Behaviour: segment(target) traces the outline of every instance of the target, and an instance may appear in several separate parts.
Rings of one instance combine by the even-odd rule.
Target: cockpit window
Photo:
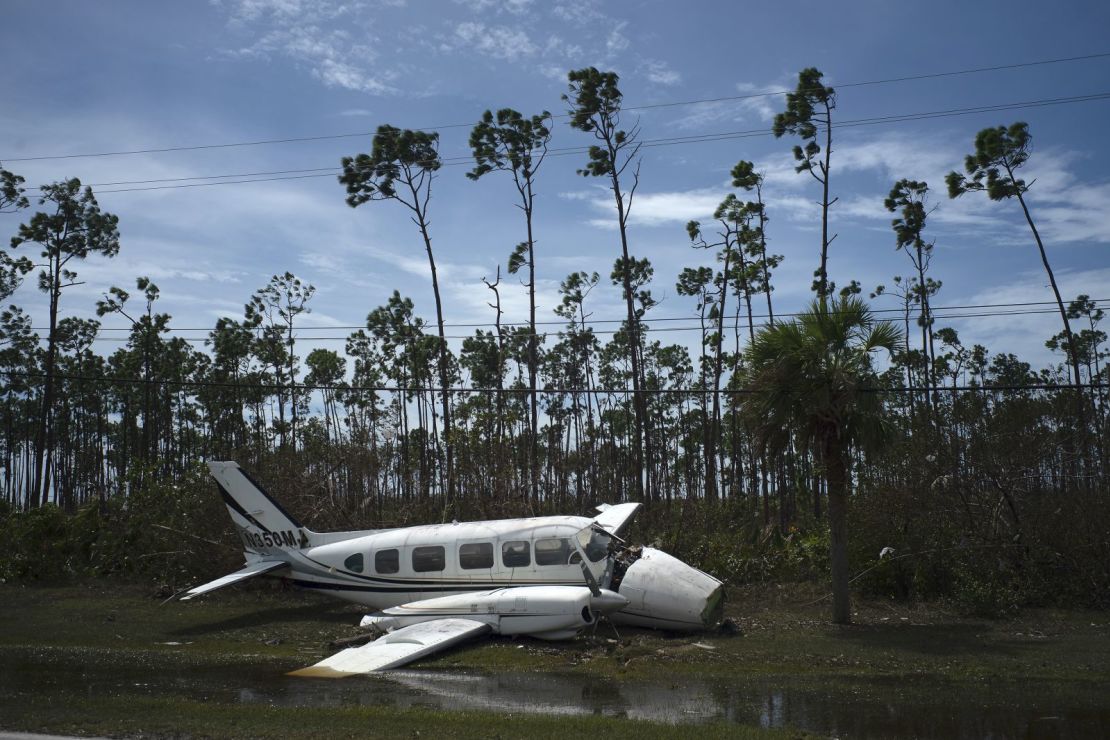
[[[362,573],[364,569],[364,557],[362,553],[355,553],[346,558],[344,562],[344,565],[347,570],[357,573]]]
[[[592,562],[598,562],[607,556],[609,552],[609,546],[611,539],[608,535],[591,529],[591,536],[589,541],[584,549],[587,557]]]
[[[610,536],[602,530],[599,531],[593,524],[579,531],[576,537],[586,556],[592,562],[598,562],[607,556],[610,540]]]

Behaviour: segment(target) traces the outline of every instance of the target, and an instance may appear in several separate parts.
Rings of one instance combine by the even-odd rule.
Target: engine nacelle
[[[586,587],[564,586],[536,586],[501,589],[433,598],[389,608],[364,618],[359,625],[387,632],[414,624],[452,617],[459,617],[489,624],[495,633],[504,635],[527,634],[542,639],[569,639],[584,627],[593,623],[597,616],[618,610],[627,604],[627,599],[615,592],[604,589],[595,597]]]
[[[628,599],[629,605],[610,616],[613,622],[652,628],[679,631],[699,631],[713,627],[722,617],[724,590],[721,581],[660,550],[644,547],[639,557],[628,566],[616,587],[618,593]]]

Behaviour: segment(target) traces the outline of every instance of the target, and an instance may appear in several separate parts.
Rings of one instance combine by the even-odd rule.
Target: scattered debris
[[[328,643],[328,648],[339,648],[352,647],[368,643],[377,638],[379,633],[362,633],[351,637],[334,639]]]
[[[723,635],[735,636],[743,634],[743,630],[737,621],[730,617],[723,619],[717,628],[717,633]]]

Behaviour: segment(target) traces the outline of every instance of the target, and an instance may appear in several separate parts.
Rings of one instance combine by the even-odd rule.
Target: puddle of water
[[[970,685],[901,680],[840,680],[824,684],[782,678],[751,680],[739,671],[728,683],[699,680],[614,680],[546,673],[483,674],[412,670],[335,680],[287,678],[269,664],[165,671],[156,666],[109,667],[54,654],[48,661],[34,655],[19,655],[0,666],[0,696],[5,702],[25,693],[50,692],[56,695],[115,696],[175,695],[194,700],[286,706],[334,706],[365,705],[565,715],[604,715],[678,724],[725,722],[770,728],[791,727],[826,736],[855,737],[1033,738],[1110,737],[1110,686],[1076,690],[1047,684]]]

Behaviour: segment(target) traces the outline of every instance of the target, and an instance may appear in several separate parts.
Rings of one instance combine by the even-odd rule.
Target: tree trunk
[[[830,206],[829,197],[829,176],[831,153],[831,109],[826,101],[825,106],[826,142],[824,153],[824,163],[822,167],[822,176],[821,181],[823,189],[822,210],[822,243],[819,278],[819,297],[822,301],[829,296],[827,270],[827,263],[828,249],[830,242],[828,235],[828,211]]]
[[[32,509],[46,503],[50,487],[50,472],[54,439],[52,420],[53,415],[55,368],[57,349],[57,321],[60,298],[60,259],[51,257],[51,289],[49,311],[49,323],[48,346],[45,371],[45,381],[40,424],[35,449],[35,463],[34,480],[30,505]]]
[[[419,226],[424,241],[429,262],[436,308],[438,333],[440,341],[439,354],[439,375],[442,397],[443,434],[445,450],[446,476],[444,491],[448,498],[453,497],[454,493],[453,447],[451,437],[450,395],[448,385],[448,359],[450,354],[445,336],[442,304],[437,274],[430,237],[422,210],[419,217]]]
[[[622,285],[626,300],[633,388],[633,402],[635,421],[635,438],[633,442],[633,462],[637,499],[642,501],[651,499],[650,475],[645,476],[645,468],[650,465],[651,451],[650,432],[642,391],[643,377],[639,354],[640,344],[638,319],[635,313],[634,300],[631,284],[631,261],[628,248],[625,205],[615,167],[616,153],[610,150],[610,159],[614,167],[611,182],[617,208],[623,260]]]
[[[528,179],[525,209],[527,232],[529,275],[529,317],[530,333],[528,347],[528,359],[530,402],[530,452],[529,456],[530,468],[529,472],[531,500],[535,502],[538,497],[538,482],[539,458],[537,378],[538,362],[536,318],[535,276],[534,253],[534,241],[532,221],[532,196],[531,179]]]
[[[823,461],[828,489],[828,513],[830,536],[831,583],[833,598],[832,621],[838,624],[851,624],[847,541],[848,479],[848,465],[843,447],[835,429],[825,432]]]
[[[1049,263],[1044,246],[1038,231],[1033,221],[1029,210],[1020,192],[1017,197],[1037,245],[1042,262],[1050,282],[1063,323],[1067,339],[1069,360],[1074,376],[1074,382],[1077,386],[1081,385],[1081,376],[1077,350],[1067,314],[1052,270]],[[1010,174],[1011,180],[1015,179],[1011,170]]]

